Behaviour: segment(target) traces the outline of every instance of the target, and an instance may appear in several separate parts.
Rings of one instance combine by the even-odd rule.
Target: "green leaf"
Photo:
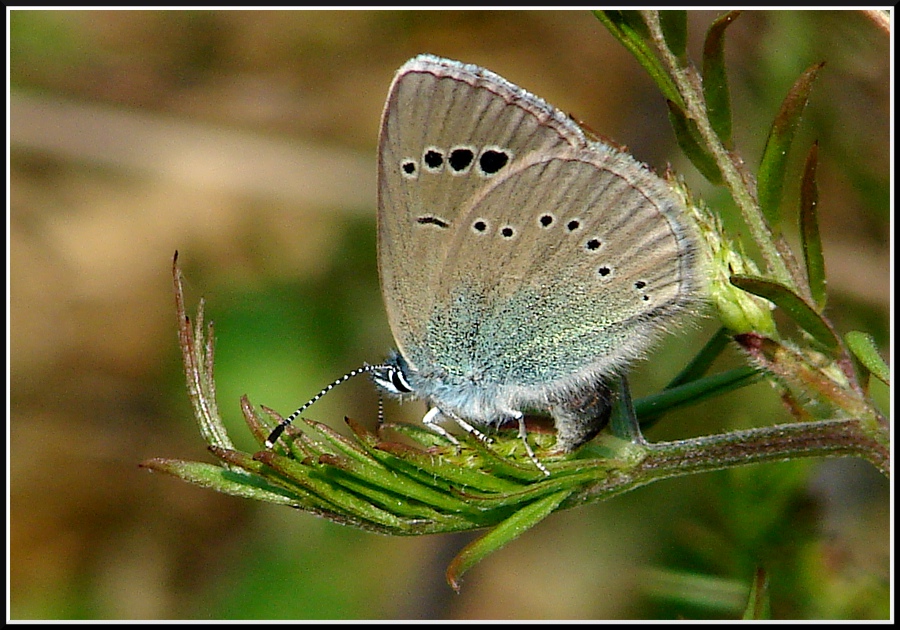
[[[647,42],[648,32],[637,11],[594,11],[593,13],[609,31],[636,59],[645,69],[657,85],[665,98],[677,104],[679,108],[683,110],[683,101],[674,83],[657,57],[654,50]]]
[[[574,489],[567,489],[542,498],[520,509],[480,538],[467,545],[454,559],[450,564],[446,572],[447,581],[454,590],[459,592],[461,576],[483,558],[514,540],[554,511],[564,499],[572,493]]]
[[[687,43],[687,11],[683,10],[664,10],[658,12],[660,27],[663,33],[666,43],[670,50],[678,59],[682,66],[686,65],[687,59],[686,51]]]
[[[814,142],[808,154],[804,169],[800,193],[800,233],[805,262],[810,293],[819,311],[823,311],[826,301],[826,279],[824,258],[818,223],[818,193],[816,177],[818,144]]]
[[[444,447],[451,443],[445,436],[422,425],[416,425],[404,423],[396,423],[384,422],[378,425],[378,437],[383,438],[388,431],[402,435],[416,442],[423,448]]]
[[[443,491],[436,490],[432,487],[418,482],[410,477],[398,474],[396,470],[389,470],[383,465],[368,457],[340,457],[324,454],[317,457],[318,461],[341,470],[347,475],[340,484],[366,496],[373,496],[370,492],[347,480],[350,476],[365,482],[370,487],[388,491],[396,495],[450,512],[459,512],[470,511],[470,506]],[[401,514],[401,508],[391,510]]]
[[[622,26],[627,28],[642,40],[647,41],[650,37],[650,33],[644,21],[641,11],[637,10],[618,10],[616,11],[608,11]]]
[[[659,569],[646,569],[641,572],[642,589],[655,598],[667,600],[683,605],[689,605],[700,608],[719,611],[725,615],[733,614],[741,609],[746,600],[747,586],[734,580],[686,571]]]
[[[670,389],[683,384],[693,381],[702,377],[727,346],[731,338],[726,329],[720,327],[689,363],[667,384],[666,389]]]
[[[707,31],[703,51],[703,65],[702,70],[704,98],[707,112],[711,126],[723,144],[729,149],[732,145],[732,120],[730,95],[724,58],[724,36],[725,30],[742,11],[731,11],[716,19]]]
[[[636,401],[634,406],[642,429],[650,427],[665,412],[735,390],[757,381],[761,376],[759,370],[750,366],[744,366],[666,389],[656,394],[644,397]]]
[[[403,519],[367,501],[334,481],[316,473],[312,467],[277,454],[272,451],[262,451],[255,455],[256,459],[270,467],[293,485],[298,485],[328,502],[334,511],[345,513],[353,517],[392,529],[402,529],[404,523]]]
[[[764,149],[757,176],[758,201],[762,212],[772,229],[777,231],[780,224],[780,209],[789,151],[798,127],[814,81],[824,62],[820,62],[807,69],[797,80],[784,100],[770,130]]]
[[[498,452],[480,440],[471,440],[471,445],[481,456],[483,460],[482,467],[495,475],[510,478],[524,483],[542,480],[545,476],[544,472],[540,470],[530,461],[526,464],[522,464]],[[516,433],[515,441],[521,443],[520,439]],[[496,437],[492,444],[498,443]],[[500,434],[496,435],[499,439]]]
[[[306,498],[270,484],[260,477],[242,471],[238,471],[213,464],[172,459],[155,458],[140,463],[141,467],[168,474],[197,485],[230,495],[296,507],[304,502]]]
[[[398,443],[386,442],[377,440],[360,425],[349,419],[348,423],[362,446],[368,451],[370,455],[390,468],[402,470],[421,482],[440,488],[447,488],[453,485],[466,486],[489,492],[507,492],[519,489],[519,485],[513,482],[485,472],[477,468],[460,466],[458,461],[454,461],[452,457],[446,457],[438,451],[428,452]],[[450,448],[455,451],[455,447]]]
[[[402,458],[404,465],[413,465],[420,473],[444,480],[458,486],[469,487],[488,492],[507,492],[517,490],[520,486],[514,482],[503,479],[477,469],[460,466],[458,462],[451,459],[442,457],[438,454],[427,453],[400,444],[386,443],[379,443],[376,451],[371,454],[378,459],[395,457]],[[394,467],[399,467],[395,462]]]
[[[770,611],[768,580],[767,574],[763,568],[757,568],[751,588],[748,602],[742,617],[743,620],[763,620],[771,618]]]
[[[189,397],[203,438],[209,445],[230,449],[234,446],[218,413],[215,395],[215,384],[213,378],[212,365],[214,354],[214,333],[212,323],[208,327],[208,337],[204,337],[204,300],[200,299],[197,311],[196,322],[193,328],[185,310],[182,272],[178,264],[178,251],[173,256],[173,278],[175,294],[179,341]]]
[[[421,519],[444,525],[449,530],[451,524],[456,523],[460,529],[468,529],[472,526],[467,519],[441,511],[443,495],[412,480],[385,470],[383,474],[373,473],[372,468],[332,455],[322,455],[318,459],[323,476],[380,507],[399,516],[414,519]],[[436,509],[420,502],[422,492],[431,494],[431,495],[439,504]]]
[[[670,409],[742,387],[755,381],[757,377],[748,372],[741,373],[733,371],[723,373],[704,379],[703,376],[715,360],[727,346],[732,338],[724,327],[718,330],[688,364],[666,386],[663,391],[655,395],[645,397],[636,402],[635,407],[640,420],[640,429],[646,429],[652,426]],[[691,386],[685,389],[676,389],[682,386]]]
[[[884,361],[879,353],[873,337],[870,334],[858,331],[850,331],[845,336],[845,340],[850,350],[853,354],[868,371],[885,384],[890,385],[890,370],[888,366]]]
[[[744,290],[764,298],[772,302],[782,309],[789,317],[816,340],[830,350],[834,350],[839,347],[839,342],[833,330],[817,311],[788,287],[780,283],[760,277],[744,275],[735,275],[730,277],[731,283]]]
[[[669,112],[669,118],[678,143],[681,148],[694,165],[707,180],[716,185],[722,184],[722,177],[718,166],[713,156],[707,151],[694,122],[686,117],[685,113],[673,101],[667,101]]]

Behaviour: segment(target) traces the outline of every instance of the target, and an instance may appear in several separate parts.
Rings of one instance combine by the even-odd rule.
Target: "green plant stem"
[[[608,498],[647,484],[664,479],[764,462],[786,461],[804,457],[834,457],[857,456],[871,463],[887,478],[890,474],[889,445],[865,429],[863,423],[855,419],[834,419],[822,421],[794,423],[757,428],[670,442],[661,442],[643,445],[646,455],[638,465],[607,475],[599,482],[588,485],[564,502],[564,508]]]
[[[658,11],[642,11],[644,20],[661,59],[673,80],[685,104],[687,117],[695,122],[698,130],[720,169],[725,184],[739,208],[752,235],[757,244],[770,272],[781,282],[796,289],[800,286],[786,261],[793,259],[792,255],[779,246],[760,209],[749,183],[749,175],[742,172],[713,129],[707,116],[699,79],[690,67],[681,66],[666,44],[659,22]]]

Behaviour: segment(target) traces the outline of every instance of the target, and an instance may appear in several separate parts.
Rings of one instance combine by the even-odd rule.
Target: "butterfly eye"
[[[389,371],[390,382],[395,390],[399,393],[411,393],[413,389],[406,379],[401,370],[397,368],[394,368]]]
[[[391,364],[378,366],[372,372],[372,378],[374,382],[388,392],[394,394],[408,394],[414,391],[411,385],[409,384],[400,368]]]

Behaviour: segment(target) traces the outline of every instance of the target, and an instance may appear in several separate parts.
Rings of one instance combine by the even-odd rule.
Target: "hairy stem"
[[[770,271],[776,279],[793,288],[799,287],[787,263],[787,258],[778,246],[775,238],[760,209],[750,182],[752,176],[742,170],[724,146],[712,127],[707,116],[700,79],[692,68],[681,66],[666,44],[659,22],[658,11],[643,11],[644,20],[661,59],[668,71],[685,103],[687,117],[695,122],[708,148],[713,155],[724,181],[750,230]]]
[[[886,477],[890,477],[890,461],[889,446],[865,430],[862,422],[856,419],[833,419],[828,420],[777,425],[696,438],[643,445],[647,456],[631,470],[625,469],[604,477],[601,481],[588,485],[565,502],[565,507],[606,499],[658,480],[764,462],[786,461],[803,457],[834,457],[857,456],[871,463]]]

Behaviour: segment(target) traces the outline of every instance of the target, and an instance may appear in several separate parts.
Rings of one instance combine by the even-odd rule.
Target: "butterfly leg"
[[[487,444],[491,444],[492,439],[458,416],[451,414],[447,414],[453,421],[465,431],[471,435],[475,436],[480,441]]]
[[[550,476],[550,472],[539,460],[527,440],[527,434],[524,414],[516,411],[519,430],[518,434],[523,443],[529,457],[539,470],[547,476]]]
[[[453,414],[444,412],[436,407],[432,407],[426,414],[421,421],[432,430],[437,433],[443,436],[459,447],[459,441],[442,426],[438,423],[447,418],[452,419],[455,423],[465,431],[476,438],[483,443],[490,444],[492,439],[476,428],[461,418]]]
[[[612,410],[613,394],[609,387],[601,382],[571,397],[553,403],[549,411],[553,418],[557,431],[556,449],[563,452],[570,452],[593,438],[608,424]]]
[[[440,435],[458,447],[460,446],[459,441],[442,426],[438,423],[443,419],[443,415],[438,407],[432,407],[425,415],[422,420],[423,424],[432,431]]]

